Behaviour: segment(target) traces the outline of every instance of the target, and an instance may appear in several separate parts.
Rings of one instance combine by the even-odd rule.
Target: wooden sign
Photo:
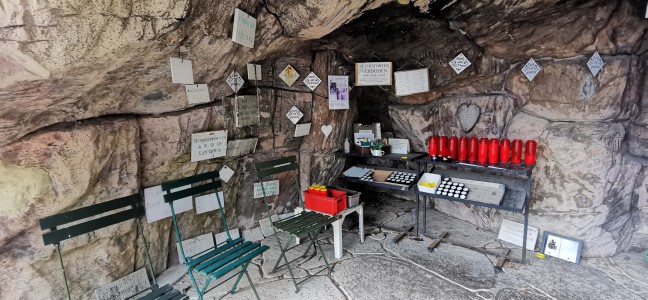
[[[219,209],[219,204],[218,206],[217,198],[214,193],[209,193],[211,194],[202,195],[195,198],[196,214],[200,214]],[[219,191],[218,194],[220,201],[221,208],[225,206],[224,200],[224,195],[223,191]]]
[[[201,161],[218,157],[222,157],[226,155],[227,143],[227,130],[222,130],[220,131],[216,131],[197,133],[192,134],[191,151],[191,161],[194,162]]]
[[[329,110],[349,109],[349,92],[348,76],[338,76],[328,75],[328,90]]]
[[[254,187],[253,194],[253,198],[262,198],[263,196],[263,192],[265,192],[265,196],[267,197],[277,195],[279,194],[279,180],[274,180],[270,181],[267,181],[263,182],[263,191],[259,182],[255,183],[253,189]]]
[[[194,83],[193,76],[192,62],[190,60],[178,58],[170,57],[170,63],[172,79],[172,83],[192,84]]]
[[[406,71],[394,72],[396,96],[402,96],[425,92],[429,91],[429,76],[428,69],[427,68],[421,69]]]
[[[214,235],[211,232],[189,239],[182,241],[182,247],[184,251],[186,257],[191,257],[201,253],[207,250],[215,248],[214,239]],[[178,243],[176,243],[179,261],[182,263],[183,261],[181,254],[180,247]]]
[[[373,86],[392,85],[392,62],[368,62],[366,63],[355,63],[355,72],[356,86]]]
[[[188,102],[190,104],[197,104],[210,102],[209,90],[207,84],[192,84],[188,85],[185,85]]]
[[[242,45],[250,48],[254,48],[256,25],[256,19],[247,14],[236,7],[234,15],[234,21],[232,39],[233,41]]]
[[[168,203],[164,202],[163,195],[167,193],[162,190],[160,185],[144,189],[145,210],[147,222],[150,223],[166,218],[171,217],[171,210]],[[174,211],[177,214],[191,210],[193,207],[192,198],[191,196],[180,199],[173,202]],[[192,186],[189,185],[170,190],[173,192],[190,188]]]
[[[107,285],[101,287],[95,290],[95,295],[97,300],[129,299],[134,296],[146,291],[150,289],[150,285],[146,270],[142,268],[130,274]]]
[[[524,225],[510,220],[504,219],[501,225],[498,237],[499,240],[505,241],[521,247],[523,246]],[[538,228],[528,226],[527,231],[527,240],[526,249],[533,251],[535,247],[537,240],[539,231]]]
[[[246,95],[242,96],[235,96],[235,118],[236,126],[239,127],[254,125],[258,125],[260,123],[259,110],[259,101],[257,96],[253,95]]]
[[[250,154],[255,152],[256,146],[259,138],[250,138],[248,139],[231,140],[227,144],[227,156],[240,156]]]

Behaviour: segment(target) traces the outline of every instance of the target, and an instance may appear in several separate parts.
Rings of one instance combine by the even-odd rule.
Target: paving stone
[[[299,293],[295,293],[294,285],[291,280],[287,279],[280,280],[257,285],[255,284],[257,291],[262,299],[301,300],[308,299],[337,300],[335,299],[346,300],[345,296],[327,276],[317,276],[299,285],[300,289]],[[226,299],[256,299],[251,289],[243,289],[230,297]],[[208,297],[204,300],[210,300]]]

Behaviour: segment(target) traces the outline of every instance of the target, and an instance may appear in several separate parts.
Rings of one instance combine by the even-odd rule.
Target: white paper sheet
[[[190,104],[197,104],[210,102],[209,90],[207,84],[192,84],[188,85],[185,85],[188,102]]]
[[[170,63],[172,78],[172,83],[190,84],[194,84],[192,64],[191,60],[178,58],[170,57]]]

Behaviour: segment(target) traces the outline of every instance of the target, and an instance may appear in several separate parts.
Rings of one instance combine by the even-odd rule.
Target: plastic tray
[[[328,196],[319,195],[310,193],[308,191],[304,191],[305,207],[310,210],[321,212],[325,214],[334,215],[342,211],[347,208],[347,194],[346,192],[333,189],[328,189]]]
[[[421,177],[421,178],[417,184],[418,190],[421,192],[428,193],[432,193],[430,194],[436,193],[436,191],[439,185],[441,180],[441,176],[437,174],[431,173],[424,173]],[[424,182],[429,182],[436,183],[436,186],[433,188],[426,187],[419,185]]]

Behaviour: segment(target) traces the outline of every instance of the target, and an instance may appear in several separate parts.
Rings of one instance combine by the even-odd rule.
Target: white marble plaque
[[[587,65],[593,76],[596,77],[597,75],[603,67],[604,63],[601,57],[598,52],[595,52],[589,60],[588,59]]]
[[[249,126],[254,125],[258,125],[260,121],[259,110],[259,101],[256,95],[247,95],[241,96],[239,95],[235,97],[235,122],[237,127]]]
[[[350,93],[348,81],[348,76],[338,76],[328,75],[328,90],[329,110],[349,109],[349,95]]]
[[[425,92],[429,92],[429,73],[427,68],[423,69],[419,69],[407,71],[394,72],[395,84],[395,90],[397,96],[402,96]]]
[[[150,223],[166,218],[171,217],[171,210],[169,204],[164,201],[163,195],[166,194],[162,189],[160,185],[144,189],[145,210],[147,222]],[[191,195],[190,197],[179,199],[173,202],[174,211],[177,214],[191,210],[193,206]],[[190,188],[192,186],[189,185],[174,189],[170,190],[174,192]]]
[[[207,84],[191,84],[189,85],[185,85],[188,102],[190,104],[198,104],[210,102],[209,90]]]
[[[302,118],[304,114],[295,106],[293,106],[288,112],[286,115],[293,123],[293,124],[297,124],[298,121]]]
[[[243,79],[237,71],[233,71],[228,77],[226,80],[227,83],[234,92],[237,93],[243,85],[244,84],[244,80]]]
[[[303,83],[313,92],[322,81],[314,72],[312,72],[304,79]]]
[[[505,241],[521,247],[523,246],[524,225],[510,220],[504,219],[501,225],[498,237],[499,240]],[[526,249],[533,251],[535,247],[539,232],[538,228],[528,226],[527,231],[527,240]]]
[[[523,74],[526,76],[529,81],[532,81],[542,69],[539,64],[538,64],[531,58],[527,63],[522,69]]]
[[[226,232],[223,232],[215,234],[216,245],[219,245],[223,243],[228,240],[227,239],[228,237]],[[229,230],[230,235],[232,239],[236,239],[240,237],[240,232],[238,228],[234,228],[234,229]]]
[[[172,78],[172,83],[190,84],[194,84],[193,75],[192,63],[190,60],[178,58],[170,57],[170,63]]]
[[[300,137],[309,135],[311,128],[311,123],[306,123],[304,124],[296,124],[294,137]]]
[[[221,179],[222,180],[226,183],[230,182],[229,181],[235,173],[231,168],[226,165],[224,165],[219,172],[219,175]]]
[[[202,195],[195,198],[196,214],[200,214],[219,209],[217,199],[214,193],[209,193],[211,194]],[[221,206],[224,207],[225,203],[224,195],[223,191],[219,191],[218,194],[220,201]]]
[[[197,133],[192,134],[191,151],[191,161],[194,162],[201,161],[218,157],[222,157],[226,155],[227,145],[227,130],[222,130],[220,131],[216,131]]]
[[[273,223],[279,221],[279,217],[276,213],[270,217],[259,220],[259,224],[261,228],[262,232],[265,237],[268,237],[274,234],[275,232],[274,228]]]
[[[150,285],[146,270],[142,268],[128,275],[109,284],[95,290],[96,300],[112,300],[125,299],[132,297],[150,289]]]
[[[248,81],[249,80],[262,80],[262,74],[261,65],[253,64],[247,64]]]
[[[298,79],[300,75],[291,65],[287,65],[284,69],[279,75],[279,76],[288,86],[292,86],[297,79]]]
[[[182,245],[186,258],[192,257],[205,251],[211,249],[215,247],[213,234],[210,232],[205,234],[189,239],[182,241]],[[183,258],[182,260],[179,244],[176,243],[179,261],[183,264]]]
[[[233,41],[242,45],[250,48],[254,48],[256,25],[256,19],[241,10],[236,7],[234,15],[234,21],[232,37]]]
[[[460,73],[471,65],[471,62],[462,54],[464,53],[461,53],[455,57],[450,63],[450,65],[456,73],[456,75]]]
[[[250,139],[245,139],[233,140],[229,141],[227,145],[227,156],[240,156],[250,154],[255,152],[256,146],[259,138],[248,138]]]
[[[263,182],[263,185],[264,191],[262,191],[261,184],[257,182],[258,183],[254,183],[253,198],[261,198],[263,197],[263,193],[265,190],[265,196],[267,197],[277,195],[279,194],[279,180],[274,180],[270,181],[267,181]]]
[[[355,72],[356,86],[375,86],[392,85],[392,62],[367,62],[365,63],[355,63]]]

